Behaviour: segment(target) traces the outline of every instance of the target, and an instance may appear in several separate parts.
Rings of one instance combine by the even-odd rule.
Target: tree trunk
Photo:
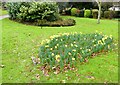
[[[100,20],[101,14],[101,2],[98,2],[99,11],[98,12],[98,20],[97,24],[100,24]]]

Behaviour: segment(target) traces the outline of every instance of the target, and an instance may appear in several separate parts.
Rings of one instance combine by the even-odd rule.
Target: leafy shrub
[[[115,11],[110,11],[109,15],[109,19],[113,19],[115,16]]]
[[[74,16],[77,14],[77,8],[72,8],[71,11],[71,15]]]
[[[115,17],[115,12],[113,11],[105,11],[104,14],[104,18],[108,18],[111,19]]]
[[[0,5],[4,11],[5,10],[7,9],[6,4],[6,2],[1,2],[0,0]]]
[[[93,9],[92,12],[93,18],[97,19],[98,17],[98,9]]]
[[[93,18],[97,19],[98,17],[98,9],[93,9],[92,12]],[[101,15],[99,16],[103,17],[103,11],[101,11]]]
[[[8,3],[9,13],[11,19],[15,19],[17,18],[21,20],[22,21],[35,21],[37,19],[45,19],[49,21],[54,21],[58,19],[59,19],[58,16],[58,7],[56,3],[52,2],[23,2],[17,3],[19,2],[15,3],[11,2],[12,3]]]
[[[17,17],[18,12],[19,14],[19,8],[20,10],[21,3],[14,2],[12,3],[8,3],[7,6],[9,14],[11,19],[16,19]]]
[[[80,10],[79,17],[84,17],[84,10]]]
[[[51,27],[55,26],[59,26],[57,27],[62,26],[72,26],[76,24],[75,20],[71,19],[67,19],[69,20],[59,20],[51,22],[49,22],[45,20],[38,20],[38,21],[34,23],[34,25],[41,26],[53,26]]]
[[[120,18],[120,11],[115,11],[115,16],[113,17],[117,18]]]
[[[104,18],[109,18],[110,11],[105,11],[104,14]]]
[[[112,49],[114,47],[113,43],[113,39],[112,36],[108,37],[107,35],[102,35],[98,33],[89,34],[75,33],[66,33],[62,34],[56,35],[50,37],[50,38],[45,40],[41,42],[41,45],[39,51],[39,55],[41,63],[41,64],[45,65],[44,64],[50,65],[51,69],[53,67],[60,66],[60,68],[63,68],[65,65],[70,64],[71,67],[75,65],[76,61],[85,62],[89,57],[94,55],[100,52],[104,52],[105,50],[105,52]]]
[[[85,10],[84,14],[84,18],[85,17],[89,18],[91,14],[91,11],[89,10]]]

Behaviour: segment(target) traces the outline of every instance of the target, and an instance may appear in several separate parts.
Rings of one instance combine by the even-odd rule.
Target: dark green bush
[[[111,11],[104,11],[104,18],[109,18],[110,12]]]
[[[111,19],[115,17],[115,12],[113,11],[105,11],[104,14],[104,18]]]
[[[77,8],[72,8],[71,10],[71,14],[72,16],[76,16],[77,12]]]
[[[21,6],[22,3],[18,2],[20,3],[16,2],[11,2],[13,3],[8,3],[7,6],[10,18],[12,19],[16,19],[17,17],[17,15],[20,11],[19,10]]]
[[[89,18],[91,15],[91,11],[87,9],[87,10],[84,11],[84,17]]]
[[[120,18],[120,11],[115,11],[115,16],[113,17],[117,18]]]
[[[18,3],[17,1],[16,3],[10,2],[12,3],[8,3],[9,13],[11,19],[20,19],[22,21],[34,21],[38,19],[45,19],[49,21],[57,21],[55,20],[59,19],[58,14],[58,7],[56,3],[52,2],[22,2]]]
[[[98,54],[100,52],[105,52],[112,49],[114,47],[113,40],[112,36],[102,35],[98,33],[88,34],[71,33],[66,33],[62,34],[56,35],[50,37],[50,38],[45,40],[41,42],[41,45],[39,51],[39,55],[41,63],[41,64],[45,65],[44,64],[50,65],[51,69],[53,67],[60,66],[62,69],[66,64],[70,64],[71,67],[75,65],[76,61],[85,62],[90,56]]]

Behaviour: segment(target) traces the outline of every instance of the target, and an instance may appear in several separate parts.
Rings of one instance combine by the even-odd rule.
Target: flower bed
[[[64,68],[64,66],[69,64],[71,68],[72,67],[75,66],[76,61],[84,62],[88,60],[88,58],[97,54],[101,52],[105,52],[112,49],[114,47],[113,40],[112,36],[102,35],[99,33],[88,34],[76,33],[63,33],[65,34],[60,34],[52,36],[50,38],[43,41],[42,42],[39,51],[39,55],[41,63],[41,64],[46,65],[44,64],[49,65],[50,65],[50,68],[57,66],[61,67],[59,68]]]

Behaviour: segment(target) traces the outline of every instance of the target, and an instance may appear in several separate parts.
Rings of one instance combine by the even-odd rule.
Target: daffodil
[[[56,61],[60,62],[60,55],[56,55],[55,57]]]
[[[54,56],[54,53],[52,53],[52,56]]]
[[[70,52],[67,54],[72,55]]]
[[[50,46],[48,45],[45,46],[46,48]]]
[[[72,58],[73,62],[75,59],[76,58]]]
[[[53,48],[50,48],[50,50],[53,50]]]
[[[82,49],[81,47],[80,49]]]
[[[76,50],[74,49],[71,51],[76,52]]]
[[[77,47],[79,46],[75,45],[73,46]]]
[[[73,44],[71,43],[72,48],[73,46]]]
[[[88,49],[88,51],[91,51],[91,49]]]
[[[57,46],[54,47],[57,48]]]
[[[77,43],[75,41],[72,43]]]
[[[64,46],[67,47],[67,45]]]
[[[110,45],[108,45],[108,49],[110,49]]]
[[[111,40],[112,39],[112,35],[110,35]]]

